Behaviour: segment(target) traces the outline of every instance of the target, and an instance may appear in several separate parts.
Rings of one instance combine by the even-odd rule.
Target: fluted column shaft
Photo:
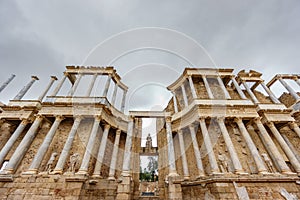
[[[231,78],[233,85],[234,83],[234,86],[237,91],[239,95],[242,99],[247,99],[247,98],[244,93],[241,89],[239,85],[235,79],[234,77]]]
[[[294,79],[296,83],[300,86],[300,80],[297,78]]]
[[[24,156],[27,152],[31,144],[35,137],[40,124],[42,122],[43,118],[42,116],[37,116],[35,120],[30,128],[18,146],[11,157],[6,167],[5,166],[5,171],[8,173],[13,173],[16,169],[23,158]]]
[[[4,82],[0,88],[0,92],[2,92],[7,86],[15,77],[17,75],[12,74],[10,78],[6,81]]]
[[[52,76],[51,75],[51,79],[50,82],[47,87],[39,97],[38,100],[40,101],[44,100],[43,99],[46,95],[53,84],[55,80],[56,82],[57,78],[58,77]]]
[[[233,144],[226,127],[223,118],[218,118],[217,121],[224,139],[225,143],[230,155],[235,172],[235,173],[239,173],[244,171],[240,162],[237,154]]]
[[[54,174],[61,174],[63,171],[64,166],[70,151],[73,142],[78,128],[82,119],[82,117],[80,116],[78,117],[76,117],[76,118],[69,133],[69,135],[66,141],[64,146],[57,163],[55,168],[53,171]]]
[[[65,81],[67,77],[65,73],[64,75],[61,80],[60,80],[58,84],[52,93],[51,96],[56,96],[61,88],[62,88],[62,86]]]
[[[259,103],[258,99],[256,97],[250,88],[245,81],[242,81],[242,83],[247,91],[251,98],[255,104]]]
[[[92,79],[90,83],[87,91],[85,96],[88,97],[89,97],[91,93],[93,88],[98,75],[99,74],[94,74]]]
[[[34,76],[31,77],[32,80],[25,86],[23,88],[15,97],[14,100],[21,100],[23,97],[28,91],[36,80],[39,80],[38,77]]]
[[[263,80],[261,83],[260,83],[266,92],[267,92],[273,103],[281,103],[276,97],[273,93],[266,85]]]
[[[122,174],[124,175],[128,175],[130,174],[131,158],[131,151],[132,143],[134,128],[134,122],[131,118],[128,124],[126,140],[125,144],[124,155],[122,170]]]
[[[207,92],[210,99],[214,99],[214,98],[213,94],[211,90],[208,82],[206,76],[202,75],[202,77],[204,84],[205,87]]]
[[[279,151],[266,130],[264,126],[261,122],[259,118],[258,118],[254,120],[254,121],[257,126],[257,127],[259,130],[259,135],[266,149],[274,162],[279,170],[283,173],[289,173],[290,171],[289,167],[288,167]]]
[[[203,137],[204,144],[208,155],[209,163],[211,168],[211,172],[212,174],[220,172],[218,166],[213,149],[213,147],[211,141],[206,125],[205,120],[204,118],[200,118],[199,120],[202,133]]]
[[[114,178],[116,168],[118,152],[119,147],[119,143],[120,139],[121,131],[119,128],[116,132],[116,134],[114,144],[112,155],[112,156],[109,172],[109,178],[107,179],[111,180],[115,180],[115,176]]]
[[[175,157],[175,153],[174,149],[172,133],[171,124],[171,119],[169,118],[166,119],[166,123],[167,141],[168,152],[169,170],[169,176],[176,176],[178,175],[176,169]]]
[[[86,174],[88,170],[88,167],[94,145],[97,138],[96,138],[99,126],[100,120],[101,122],[101,117],[97,115],[94,120],[93,126],[89,137],[88,144],[87,144],[84,156],[79,170],[78,173]]]
[[[197,99],[197,96],[193,81],[191,76],[188,76],[188,80],[191,90],[192,95],[194,99]]]
[[[114,106],[115,104],[117,93],[118,88],[118,84],[116,83],[115,82],[113,93],[111,104]]]
[[[226,99],[231,99],[231,98],[222,80],[220,76],[217,76],[217,80],[219,84],[223,91],[224,95]]]
[[[23,119],[20,124],[19,124],[17,128],[9,139],[1,150],[0,155],[0,165],[2,164],[5,158],[13,146],[16,141],[19,137],[28,123],[29,121],[27,119]]]
[[[172,92],[173,96],[174,110],[176,114],[178,111],[178,106],[175,92]]]
[[[275,126],[273,122],[269,122],[268,125],[273,134],[278,142],[289,159],[292,165],[297,173],[300,173],[300,164],[295,155],[291,150],[284,140],[279,132]]]
[[[204,176],[204,172],[203,165],[201,157],[201,152],[200,154],[199,146],[197,140],[195,131],[194,126],[195,125],[190,125],[189,128],[190,132],[193,145],[194,152],[196,160],[197,167],[198,169],[198,173],[199,177]]]
[[[290,128],[294,130],[294,133],[295,131],[298,136],[300,139],[300,129],[298,125],[296,124],[298,123],[292,122],[290,124]]]
[[[76,91],[77,88],[81,79],[83,76],[83,74],[79,74],[77,79],[76,80],[68,93],[68,96],[73,96]]]
[[[294,89],[290,87],[282,78],[283,77],[279,77],[278,79],[280,82],[289,92],[296,100],[299,100],[300,98],[298,94],[293,90]]]
[[[184,178],[186,180],[188,180],[190,178],[189,173],[187,160],[185,151],[185,147],[184,143],[183,134],[182,130],[178,130],[179,143],[182,161],[183,168]]]
[[[300,162],[300,156],[298,152],[294,146],[290,141],[286,135],[285,134],[281,134],[281,135],[291,150],[293,152],[294,152],[296,157],[299,162]]]
[[[96,177],[101,177],[101,169],[105,152],[105,150],[107,142],[108,135],[110,127],[110,125],[106,124],[108,125],[105,125],[101,141],[98,151],[96,164],[94,170],[93,176]]]
[[[101,96],[106,97],[107,97],[108,92],[111,80],[111,74],[109,74],[106,82],[104,92],[103,90],[103,95]]]
[[[125,104],[126,98],[127,90],[123,90],[123,95],[121,105],[121,111],[124,112],[125,108]]]
[[[261,156],[258,151],[256,146],[255,145],[248,132],[242,120],[243,119],[237,118],[236,117],[235,121],[237,124],[239,128],[240,132],[245,140],[246,143],[254,160],[257,167],[259,173],[266,173],[267,171],[267,169],[265,165],[263,160],[262,160]]]
[[[183,83],[181,86],[182,94],[184,102],[185,107],[189,106],[188,105],[188,100],[186,92],[184,85]]]
[[[55,119],[55,120],[45,138],[43,141],[42,145],[41,145],[36,154],[28,170],[28,172],[37,173],[39,167],[52,141],[57,129],[63,118],[62,116],[57,116]]]

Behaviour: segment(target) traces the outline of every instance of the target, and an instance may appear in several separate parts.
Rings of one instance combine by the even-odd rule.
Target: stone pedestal
[[[131,200],[132,193],[131,188],[132,184],[131,177],[129,174],[123,174],[121,178],[121,182],[118,185],[117,189],[117,193],[116,200]]]

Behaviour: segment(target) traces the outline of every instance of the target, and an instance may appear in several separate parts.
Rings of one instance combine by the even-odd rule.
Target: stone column
[[[176,114],[178,111],[178,106],[176,96],[175,91],[172,92],[173,96],[174,110]]]
[[[255,145],[248,132],[241,118],[235,118],[235,120],[234,120],[237,124],[239,128],[240,132],[245,140],[246,143],[254,160],[258,170],[258,174],[259,173],[263,174],[268,172],[263,160],[262,160],[261,156],[258,151],[256,146]]]
[[[115,176],[114,178],[116,167],[118,156],[119,143],[120,139],[121,131],[119,128],[116,132],[116,134],[114,144],[112,155],[112,157],[109,171],[109,175],[108,180],[115,180]]]
[[[276,97],[273,93],[266,85],[263,80],[261,83],[260,83],[266,92],[267,92],[273,103],[281,103]]]
[[[56,76],[51,76],[51,78],[50,82],[47,87],[44,91],[39,97],[38,100],[40,101],[44,100],[43,99],[46,95],[49,90],[53,84],[55,80],[56,82],[57,78]]]
[[[72,146],[73,141],[75,137],[77,130],[82,119],[82,117],[81,116],[77,116],[69,133],[69,135],[66,141],[64,146],[57,163],[55,169],[53,170],[53,174],[62,174],[65,163],[69,154],[69,152]]]
[[[130,174],[131,159],[132,143],[134,128],[134,123],[133,118],[131,118],[128,124],[128,127],[126,140],[124,152],[124,156],[122,170],[122,175],[125,176],[129,176]]]
[[[255,104],[259,103],[259,102],[254,94],[251,90],[250,88],[244,80],[242,80],[242,83],[250,96],[252,100]]]
[[[181,86],[182,94],[184,102],[185,107],[189,106],[188,105],[188,100],[184,85],[183,83]]]
[[[298,135],[299,138],[300,136],[300,129],[296,122],[290,122],[289,124],[291,129]]]
[[[189,175],[188,165],[185,152],[185,147],[184,143],[183,134],[182,130],[178,130],[179,142],[180,149],[182,160],[183,170],[184,176],[184,180],[189,180],[190,176]]]
[[[296,77],[292,80],[296,80],[295,81],[300,87],[300,81],[298,77]]]
[[[37,128],[38,130],[39,126],[43,120],[43,116],[38,115],[30,128],[18,146],[11,157],[6,167],[5,166],[5,171],[10,174],[14,172],[17,168],[19,164],[27,152],[29,148],[37,133]]]
[[[2,92],[7,86],[15,77],[17,75],[12,74],[10,78],[5,82],[4,82],[0,88],[0,92]]]
[[[232,78],[231,76],[232,83],[233,83],[235,88],[242,99],[247,99],[247,98],[244,93],[241,89],[239,85],[233,76]]]
[[[64,73],[64,75],[54,90],[50,96],[56,96],[61,88],[62,88],[62,86],[65,81],[67,77],[66,73]]]
[[[39,80],[37,76],[32,76],[31,78],[32,80],[25,86],[23,88],[14,98],[14,100],[21,100],[23,97],[28,91],[36,80]]]
[[[36,174],[38,172],[38,168],[39,168],[42,161],[52,141],[58,127],[61,122],[64,118],[61,116],[56,116],[55,120],[46,136],[43,141],[43,142],[39,148],[29,168],[26,173],[32,174]]]
[[[172,118],[168,117],[166,119],[166,124],[167,142],[168,153],[169,171],[169,176],[178,176],[176,168],[175,157],[175,153],[174,149],[172,133],[171,124],[171,119]]]
[[[297,100],[299,100],[300,98],[298,94],[293,90],[294,89],[290,87],[282,78],[283,77],[278,77],[278,79],[282,85],[287,89],[285,90],[288,90],[291,95]]]
[[[85,153],[83,158],[82,161],[79,171],[78,170],[77,174],[87,174],[88,170],[88,167],[91,156],[95,141],[98,139],[96,138],[99,126],[99,124],[101,120],[101,116],[97,115],[96,114],[93,125],[89,138],[88,143],[86,147]]]
[[[278,142],[285,153],[289,159],[292,165],[297,173],[300,173],[300,164],[295,155],[291,150],[284,140],[279,132],[275,126],[273,122],[269,122],[268,125],[274,136]]]
[[[102,97],[103,95],[103,97],[107,97],[108,90],[109,90],[110,83],[112,76],[111,78],[111,74],[109,74],[107,79],[103,93]]]
[[[213,147],[211,143],[210,137],[206,126],[205,120],[204,118],[200,118],[199,120],[202,133],[203,137],[204,144],[208,155],[209,163],[211,168],[211,172],[212,174],[216,174],[220,173],[218,166],[213,149]]]
[[[191,90],[192,95],[194,99],[197,99],[198,98],[196,92],[193,81],[191,76],[188,76],[188,80]]]
[[[98,74],[94,74],[92,79],[90,83],[87,91],[85,96],[88,97],[89,97],[91,93],[94,86],[94,84],[97,78]]]
[[[68,93],[68,96],[73,96],[76,91],[77,88],[81,79],[83,76],[83,74],[79,74],[73,85]]]
[[[194,124],[190,125],[189,124],[189,128],[190,132],[193,145],[194,152],[196,160],[196,162],[198,170],[198,174],[199,174],[197,178],[199,178],[205,176],[204,172],[203,165],[201,157],[201,152],[200,154],[199,146],[197,140],[195,131],[194,126]]]
[[[98,152],[97,157],[97,159],[93,174],[93,177],[101,177],[101,169],[105,152],[107,141],[109,131],[110,127],[110,125],[106,124],[104,127],[104,131],[102,137]]]
[[[234,169],[235,173],[239,174],[240,173],[244,173],[244,171],[240,162],[237,154],[233,144],[226,127],[224,122],[224,118],[218,118],[217,121],[224,139],[225,143],[230,155]]]
[[[12,135],[6,143],[2,149],[0,153],[0,165],[2,164],[5,159],[5,158],[13,146],[16,141],[19,137],[28,123],[30,121],[26,119],[22,119],[21,123],[19,125]]]
[[[115,84],[113,94],[111,103],[114,107],[115,105],[116,98],[117,94],[118,85],[116,82]]]
[[[278,169],[283,173],[291,173],[290,169],[289,168],[285,162],[282,156],[275,145],[265,128],[261,121],[259,117],[254,119],[255,124],[256,124],[259,131],[259,134],[258,134],[262,141],[267,151],[271,157],[275,164]]]
[[[205,87],[207,92],[210,99],[214,99],[214,98],[213,94],[211,90],[208,82],[205,75],[202,75],[202,77],[204,84]]]
[[[121,111],[124,112],[125,108],[125,102],[126,98],[127,90],[123,90],[123,94],[121,106]]]
[[[222,80],[220,76],[217,76],[217,80],[219,84],[223,91],[224,95],[226,99],[231,99],[231,98]]]
[[[285,134],[283,134],[281,135],[291,150],[293,152],[294,152],[296,157],[299,162],[300,162],[300,155],[299,155],[297,150],[295,149],[294,145],[293,145]]]

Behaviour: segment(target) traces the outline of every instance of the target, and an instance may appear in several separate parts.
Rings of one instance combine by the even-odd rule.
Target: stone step
[[[159,200],[159,196],[141,196],[140,195],[139,200]]]

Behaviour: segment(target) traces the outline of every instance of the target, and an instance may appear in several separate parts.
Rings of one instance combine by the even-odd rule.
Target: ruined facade
[[[139,189],[140,155],[158,155],[159,173],[155,199],[293,199],[300,198],[300,162],[299,95],[287,82],[294,81],[300,87],[299,75],[277,75],[266,84],[257,71],[241,71],[234,76],[232,69],[198,68],[186,68],[181,76],[167,88],[173,95],[164,111],[131,111],[124,113],[128,87],[123,83],[113,67],[81,67],[67,66],[64,76],[59,80],[55,77],[51,77],[50,83],[36,100],[26,100],[22,98],[39,77],[33,76],[31,80],[7,105],[1,104],[0,127],[0,199],[134,199],[151,198],[141,196]],[[157,118],[157,147],[153,147],[149,137],[146,147],[141,147],[142,118]],[[106,78],[102,94],[98,95],[92,94],[99,75]],[[273,94],[270,86],[278,81],[287,91],[278,98]],[[85,85],[84,94],[76,93],[83,77],[88,77],[91,81]],[[64,94],[60,94],[60,90],[67,81],[72,87]],[[0,88],[0,93],[5,87],[14,77],[10,77]],[[50,90],[56,81],[56,86]]]

